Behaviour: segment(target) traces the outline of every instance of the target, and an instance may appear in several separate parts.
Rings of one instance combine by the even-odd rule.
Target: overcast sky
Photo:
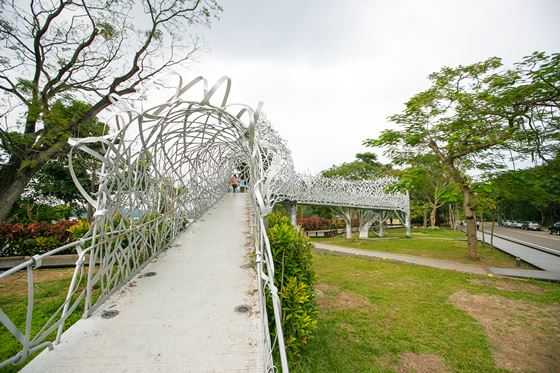
[[[187,78],[203,75],[211,84],[225,74],[233,79],[231,100],[255,107],[262,100],[268,119],[288,142],[297,171],[316,173],[335,164],[352,161],[357,152],[369,150],[360,144],[364,139],[374,137],[382,130],[392,125],[385,118],[400,111],[411,96],[428,87],[427,75],[443,67],[469,64],[494,56],[501,57],[506,65],[510,65],[536,50],[550,52],[560,52],[560,0],[446,0],[386,0],[322,1],[220,0],[224,10],[211,29],[202,31],[210,50],[187,73]]]

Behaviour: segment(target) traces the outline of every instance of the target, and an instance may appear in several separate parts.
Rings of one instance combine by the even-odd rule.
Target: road
[[[529,231],[513,228],[500,227],[496,225],[494,228],[494,232],[498,235],[516,240],[519,242],[524,242],[546,248],[560,254],[560,236],[548,234],[548,231]],[[491,223],[485,223],[484,227],[486,232],[489,234]]]

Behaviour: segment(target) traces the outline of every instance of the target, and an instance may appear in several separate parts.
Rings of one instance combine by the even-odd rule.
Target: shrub
[[[320,230],[340,229],[345,228],[346,225],[344,219],[330,219],[319,217],[310,217],[306,218],[301,218],[297,219],[297,224],[307,231]],[[351,225],[354,227],[359,226],[359,220],[357,217],[352,219]]]
[[[44,253],[66,244],[71,241],[73,237],[70,228],[78,222],[75,221],[64,220],[54,224],[50,224],[42,222],[35,222],[27,225],[19,224],[0,224],[0,256],[16,256],[25,255],[30,256]]]
[[[77,240],[84,236],[89,230],[91,228],[91,224],[92,223],[87,220],[78,220],[74,225],[70,226],[67,230],[71,235],[72,238]]]
[[[317,329],[317,316],[316,307],[313,298],[313,291],[311,287],[302,281],[298,281],[295,277],[291,277],[279,293],[282,302],[283,318],[283,327],[285,343],[288,351],[293,355],[299,354],[299,350],[309,341],[312,336],[313,331]]]
[[[307,218],[301,218],[297,220],[297,224],[307,231],[320,230],[324,230],[333,229],[333,221],[334,220],[320,217],[309,217]]]
[[[283,304],[282,324],[287,352],[292,356],[297,356],[312,336],[313,331],[317,329],[317,312],[313,294],[314,272],[312,266],[311,243],[304,235],[296,230],[289,222],[289,218],[273,212],[268,219],[268,232],[275,269],[274,283],[279,288],[279,296]],[[269,314],[273,315],[269,302]]]

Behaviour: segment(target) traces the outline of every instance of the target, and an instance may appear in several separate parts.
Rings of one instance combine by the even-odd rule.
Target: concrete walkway
[[[560,256],[554,254],[531,248],[530,247],[495,236],[493,240],[493,246],[515,257],[519,257],[526,262],[544,270],[550,272],[560,273]],[[482,233],[477,230],[477,237],[480,241],[482,238]],[[490,236],[485,235],[486,242],[490,242]]]
[[[61,343],[51,351],[44,351],[24,368],[24,372],[263,372],[262,320],[258,304],[256,275],[253,269],[247,267],[249,250],[248,194],[228,194],[177,239],[174,245],[149,264],[131,283],[118,292],[92,317],[79,321],[63,334]],[[119,314],[110,319],[101,318],[101,313],[107,310],[117,310]],[[250,311],[242,313],[235,310],[239,305],[247,305]],[[155,277],[141,276],[149,272],[156,272]]]
[[[548,271],[540,270],[534,270],[514,269],[502,268],[488,267],[488,270],[492,273],[496,275],[512,277],[527,278],[543,280],[556,281],[560,281],[560,273]]]
[[[486,275],[489,273],[483,266],[466,264],[448,261],[401,254],[397,254],[385,252],[366,250],[354,249],[333,245],[314,242],[313,243],[320,252],[331,252],[342,253],[348,255],[357,255],[394,260],[408,263],[422,265],[431,267],[475,274]]]

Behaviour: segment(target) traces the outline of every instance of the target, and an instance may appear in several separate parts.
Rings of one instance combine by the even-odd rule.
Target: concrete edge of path
[[[554,281],[560,281],[560,273],[542,270],[531,270],[517,269],[501,268],[489,267],[488,270],[495,275],[502,276],[514,277],[523,278],[528,278],[541,280]]]

